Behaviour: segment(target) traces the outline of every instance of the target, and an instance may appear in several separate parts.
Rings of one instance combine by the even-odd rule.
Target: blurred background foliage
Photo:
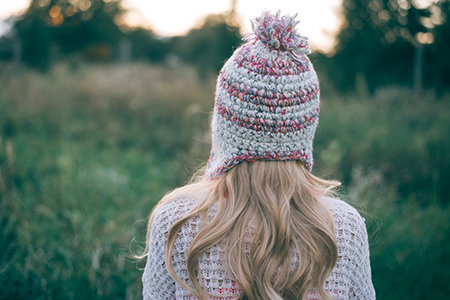
[[[208,158],[210,147],[209,125],[216,75],[223,63],[240,43],[240,28],[234,9],[220,15],[211,15],[184,36],[164,38],[145,28],[131,28],[126,25],[121,0],[33,0],[25,14],[11,19],[13,29],[0,40],[0,299],[140,299],[142,273],[128,254],[143,245],[130,240],[144,241],[145,216],[166,192],[185,182],[192,171]],[[344,0],[341,8],[342,24],[333,50],[327,53],[315,52],[310,56],[321,79],[322,111],[315,141],[315,174],[344,181],[343,197],[361,210],[369,229],[373,280],[379,299],[446,299],[450,291],[446,279],[450,277],[450,95],[449,90],[450,0],[435,0],[425,6],[410,0]]]
[[[440,92],[446,90],[450,84],[450,77],[445,70],[450,67],[449,62],[445,57],[450,45],[450,2],[446,0],[432,1],[429,6],[423,8],[419,5],[420,1],[402,0],[343,0],[341,13],[344,18],[340,31],[337,35],[337,44],[331,53],[317,55],[318,65],[332,77],[332,81],[338,91],[352,91],[356,85],[364,85],[371,93],[379,86],[398,84],[408,86],[414,81],[414,88],[420,90],[423,83],[428,88],[432,88]]]

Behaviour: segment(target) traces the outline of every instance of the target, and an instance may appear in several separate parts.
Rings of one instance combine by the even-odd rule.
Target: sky
[[[280,9],[282,14],[291,14],[298,13],[298,19],[301,21],[298,27],[300,34],[309,37],[311,44],[322,49],[328,49],[332,47],[334,42],[333,36],[339,28],[340,23],[337,12],[342,0],[237,0],[237,6],[236,11],[244,34],[251,32],[251,28],[250,19],[260,15],[262,11],[267,10],[274,12]],[[163,35],[177,35],[186,33],[191,28],[199,24],[204,16],[211,13],[215,14],[224,12],[230,10],[231,6],[231,0],[166,0],[162,1],[142,0],[125,0],[125,7],[132,10],[127,19],[128,23],[147,24],[157,33]]]
[[[237,0],[236,12],[244,34],[251,32],[250,19],[260,15],[262,11],[267,10],[274,12],[280,9],[282,14],[291,14],[298,13],[298,19],[302,22],[297,26],[300,34],[308,37],[312,47],[327,51],[331,49],[334,42],[333,35],[338,31],[340,22],[338,16],[339,7],[342,0]],[[150,27],[157,34],[163,36],[172,36],[185,34],[194,26],[198,25],[206,15],[227,12],[231,7],[231,0],[123,0],[123,6],[130,11],[126,18],[129,25]],[[20,13],[28,7],[29,0],[0,0],[0,19],[5,19],[11,15]],[[9,28],[4,22],[0,22],[0,36]]]

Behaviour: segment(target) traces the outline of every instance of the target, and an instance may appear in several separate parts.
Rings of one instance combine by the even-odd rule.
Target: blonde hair
[[[151,226],[158,207],[180,195],[207,191],[205,197],[201,197],[190,212],[175,223],[169,231],[165,259],[168,272],[177,283],[200,299],[215,298],[206,292],[201,279],[196,279],[199,272],[199,259],[203,253],[216,244],[220,244],[223,252],[223,264],[229,276],[237,282],[242,291],[236,299],[248,299],[279,300],[281,291],[286,299],[305,299],[309,290],[316,289],[324,299],[330,299],[324,290],[324,283],[334,267],[338,256],[331,214],[323,201],[340,182],[321,179],[309,173],[300,162],[284,161],[258,161],[251,163],[243,162],[215,179],[207,179],[201,176],[189,184],[172,192],[164,197],[153,210],[148,224],[147,245]],[[192,240],[187,258],[187,269],[192,288],[177,276],[172,265],[172,256],[175,239],[184,224],[191,218],[199,214],[203,216],[198,235]],[[252,227],[254,235],[249,252],[245,250],[245,231]],[[210,222],[206,221],[209,208],[218,201],[218,212]],[[298,255],[298,267],[293,268],[291,250]]]

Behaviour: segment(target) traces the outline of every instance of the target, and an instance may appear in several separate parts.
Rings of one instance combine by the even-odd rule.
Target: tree
[[[411,83],[413,71],[414,52],[421,47],[434,48],[427,45],[433,44],[437,38],[444,38],[445,32],[441,32],[439,28],[444,22],[438,21],[441,17],[434,7],[448,4],[449,0],[441,0],[426,7],[422,7],[412,0],[343,0],[341,11],[343,18],[341,29],[337,37],[337,44],[334,55],[327,67],[339,89],[344,90],[354,89],[356,79],[363,74],[371,91],[379,85],[385,85],[394,83],[407,85]],[[434,68],[440,68],[438,64]]]
[[[124,13],[121,4],[121,0],[32,0],[26,12],[16,20],[13,27],[14,33],[22,43],[22,60],[28,65],[42,69],[46,69],[54,58],[53,49],[64,55],[74,53],[96,45],[103,45],[110,50],[103,51],[104,55],[110,55],[111,49],[123,35],[115,21]]]
[[[159,63],[164,61],[166,57],[166,54],[170,51],[170,47],[167,41],[163,39],[156,37],[152,30],[141,28],[135,28],[131,30],[126,32],[126,37],[130,42],[132,49],[132,53],[133,58],[138,59],[142,59],[150,61]]]
[[[427,85],[435,87],[439,90],[448,90],[450,87],[450,60],[448,59],[448,55],[450,48],[450,24],[449,20],[450,16],[450,0],[440,1],[434,4],[430,8],[434,17],[431,24],[434,37],[434,42],[429,47],[429,51],[426,53],[425,58],[426,63],[424,69],[426,75],[424,80]]]
[[[217,73],[221,68],[225,60],[230,57],[236,47],[240,44],[241,40],[240,30],[235,20],[234,9],[231,13],[220,15],[210,15],[206,17],[201,27],[190,30],[186,36],[176,37],[171,42],[173,51],[183,60],[188,63],[195,65],[199,72],[200,76],[205,76],[209,73]]]

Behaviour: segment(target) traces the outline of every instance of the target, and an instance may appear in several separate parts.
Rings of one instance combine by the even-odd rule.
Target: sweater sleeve
[[[153,222],[150,235],[149,248],[145,270],[142,278],[143,286],[143,300],[162,300],[175,299],[175,281],[172,279],[167,270],[165,260],[165,255],[167,240],[167,236],[170,229],[168,219],[168,213],[165,209],[160,209],[157,214]]]
[[[355,241],[354,247],[355,247],[353,262],[353,270],[351,273],[351,286],[349,298],[357,300],[375,300],[375,292],[371,278],[371,271],[369,253],[368,235],[364,220],[355,209],[354,214],[355,225],[354,229]]]

